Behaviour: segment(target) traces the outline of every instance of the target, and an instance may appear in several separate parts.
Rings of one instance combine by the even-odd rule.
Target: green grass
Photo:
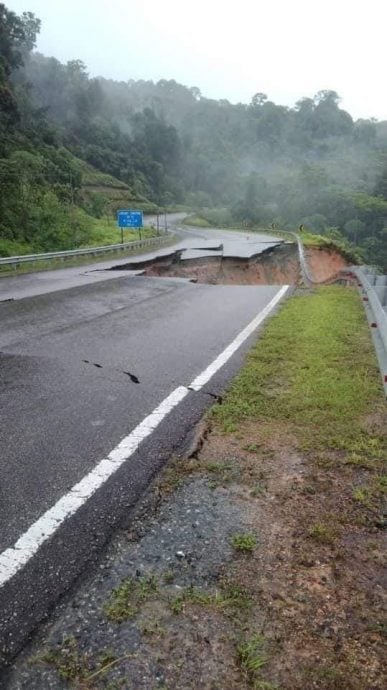
[[[173,583],[174,574],[167,570],[160,582],[154,576],[139,578],[126,578],[112,592],[104,607],[104,612],[108,619],[116,623],[120,623],[133,618],[140,613],[144,605],[156,600],[165,604],[176,615],[182,613],[188,604],[218,609],[225,611],[230,609],[243,611],[249,608],[251,600],[249,593],[237,584],[230,581],[221,582],[219,589],[208,591],[191,586],[180,589],[177,595],[171,594],[169,586]],[[158,621],[146,621],[144,630],[145,634],[154,634],[158,629]]]
[[[231,608],[245,610],[250,604],[250,598],[248,593],[242,588],[232,583],[224,583],[218,590],[210,592],[192,587],[182,589],[177,596],[171,596],[168,590],[164,591],[154,576],[146,578],[125,578],[119,586],[114,589],[104,607],[104,612],[108,619],[116,623],[121,623],[126,620],[134,618],[148,602],[158,600],[166,603],[174,614],[180,614],[184,609],[185,605],[190,604],[217,608],[222,610]],[[165,585],[171,584],[172,579],[168,570],[163,579]]]
[[[63,639],[63,642],[55,647],[45,650],[42,654],[36,655],[30,658],[29,663],[34,664],[44,664],[55,668],[60,678],[65,681],[78,684],[79,683],[84,687],[90,687],[90,681],[96,677],[104,674],[113,666],[128,657],[118,658],[116,654],[111,650],[105,650],[101,652],[94,658],[89,653],[85,653],[80,651],[76,640],[72,635]]]
[[[256,634],[239,644],[237,648],[238,660],[240,666],[243,674],[251,687],[255,690],[274,689],[274,686],[262,680],[261,674],[264,666],[268,663],[267,644],[265,637],[259,634]]]
[[[74,637],[68,637],[63,640],[62,644],[54,648],[48,649],[44,653],[31,657],[30,664],[45,664],[55,667],[60,678],[66,681],[81,681],[86,678],[91,669],[90,658],[85,654],[80,653],[77,643]]]
[[[305,247],[319,247],[338,252],[351,264],[360,264],[364,262],[364,258],[359,247],[354,246],[344,238],[341,240],[332,238],[328,236],[324,236],[312,233],[302,232],[299,235]]]
[[[354,488],[352,492],[352,497],[354,501],[362,505],[372,511],[377,511],[379,506],[384,502],[387,491],[387,476],[384,474],[376,474],[368,477],[369,481],[368,483]]]
[[[157,581],[154,576],[147,578],[126,578],[118,587],[113,590],[109,599],[104,606],[105,613],[108,619],[117,623],[120,623],[135,616],[144,604],[158,597],[158,586]]]
[[[303,450],[336,450],[369,458],[381,458],[386,451],[386,439],[369,432],[359,423],[361,416],[372,409],[372,405],[381,403],[383,397],[376,360],[362,305],[356,291],[339,286],[318,288],[311,294],[292,298],[286,302],[278,314],[269,321],[260,339],[249,355],[246,365],[235,380],[222,405],[213,407],[212,414],[225,432],[235,432],[243,420],[259,420],[268,434],[272,431],[292,433]]]
[[[178,596],[170,598],[169,603],[171,611],[176,615],[182,613],[187,604],[203,606],[209,608],[215,608],[224,611],[231,609],[234,611],[246,611],[251,606],[251,598],[249,593],[243,588],[231,583],[224,583],[219,590],[213,592],[209,592],[193,587],[186,587]]]
[[[320,247],[338,247],[337,243],[336,243],[331,239],[322,235],[306,231],[299,232],[295,229],[296,234],[299,236],[305,246]],[[286,233],[283,234],[286,236]]]
[[[210,228],[212,227],[210,223],[205,219],[197,215],[191,215],[189,216],[183,220],[183,224],[194,227],[205,228]]]
[[[230,484],[234,481],[240,480],[241,469],[235,463],[223,462],[213,463],[205,463],[203,466],[203,471],[207,472],[210,476],[209,486],[214,489],[220,486],[226,486]]]
[[[161,481],[158,486],[160,493],[164,496],[174,491],[189,477],[198,474],[204,475],[207,479],[209,488],[214,490],[220,487],[224,488],[234,484],[244,485],[251,489],[256,489],[257,495],[265,490],[267,475],[261,468],[257,456],[259,449],[259,460],[263,457],[271,457],[273,452],[257,448],[253,457],[241,463],[238,458],[231,455],[218,461],[207,461],[201,458],[197,458],[182,462],[180,458],[175,458],[164,470]]]
[[[257,545],[257,540],[255,535],[251,534],[234,534],[231,541],[235,550],[246,553],[252,553]]]
[[[113,680],[109,682],[105,677],[112,668],[132,658],[132,654],[126,654],[118,657],[113,650],[103,650],[93,657],[90,652],[85,653],[80,651],[77,641],[72,635],[63,639],[62,643],[46,650],[42,653],[31,657],[29,663],[35,665],[45,665],[53,667],[61,680],[72,687],[88,689],[96,688],[96,681],[102,680],[104,689],[110,689],[122,687],[122,683]]]
[[[337,529],[333,526],[329,524],[317,523],[311,527],[308,532],[310,537],[319,543],[329,545],[333,544],[336,538],[337,534]]]
[[[85,246],[89,247],[98,246],[102,246],[112,244],[117,244],[121,242],[121,231],[118,229],[116,220],[112,218],[100,218],[102,219],[90,218],[90,233],[88,242]],[[124,229],[124,243],[139,239],[139,230]],[[145,227],[141,229],[141,235],[142,239],[156,236],[156,229],[149,227]]]

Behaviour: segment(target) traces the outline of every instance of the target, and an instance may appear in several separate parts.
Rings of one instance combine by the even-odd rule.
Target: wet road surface
[[[10,658],[40,618],[95,556],[118,523],[128,516],[131,507],[157,470],[182,444],[193,427],[239,367],[246,351],[256,335],[250,335],[236,350],[235,354],[200,387],[188,387],[279,293],[279,287],[194,285],[179,279],[147,278],[128,272],[97,271],[104,277],[93,283],[82,283],[82,269],[70,269],[57,288],[57,271],[43,283],[41,273],[21,277],[25,285],[18,294],[13,282],[10,286],[16,301],[0,303],[0,579],[0,606],[3,613],[0,624],[1,662]],[[119,445],[172,391],[185,389],[181,400],[93,495],[56,530],[14,573],[11,563],[21,536],[30,548],[32,526]]]

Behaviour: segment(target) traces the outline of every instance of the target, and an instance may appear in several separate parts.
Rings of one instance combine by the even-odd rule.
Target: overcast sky
[[[335,89],[342,98],[342,106],[356,118],[371,117],[387,120],[386,58],[387,0],[234,0],[228,4],[225,0],[194,0],[190,3],[176,0],[4,0],[5,5],[19,14],[23,11],[33,11],[43,22],[37,48],[46,55],[53,55],[62,61],[79,58],[85,62],[91,76],[100,75],[120,80],[137,79],[173,79],[188,86],[198,86],[205,97],[246,102],[259,90],[277,103],[292,105],[301,97],[310,96],[323,89]]]

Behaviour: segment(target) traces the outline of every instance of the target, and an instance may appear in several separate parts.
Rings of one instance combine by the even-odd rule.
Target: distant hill
[[[0,251],[10,251],[10,242],[53,249],[71,246],[87,237],[87,220],[111,216],[119,206],[135,205],[146,210],[182,204],[227,224],[240,223],[293,229],[302,223],[309,232],[341,238],[361,249],[364,260],[387,269],[387,122],[354,119],[340,107],[340,98],[333,90],[318,91],[314,98],[301,98],[292,109],[272,102],[264,93],[255,93],[248,105],[204,98],[197,87],[189,88],[172,80],[119,82],[103,78],[90,79],[85,65],[76,59],[63,64],[53,57],[46,57],[33,50],[40,23],[30,12],[19,17],[0,4],[0,181]]]

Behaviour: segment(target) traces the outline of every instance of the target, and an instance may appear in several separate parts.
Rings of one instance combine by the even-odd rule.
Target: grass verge
[[[381,389],[375,356],[361,305],[356,292],[343,287],[331,286],[316,290],[313,295],[300,296],[288,301],[278,316],[270,321],[256,346],[249,355],[246,366],[235,380],[222,405],[213,408],[213,415],[225,431],[236,431],[243,420],[258,419],[266,425],[269,431],[275,428],[286,429],[297,437],[298,444],[302,449],[339,450],[379,459],[385,450],[385,440],[378,435],[367,433],[359,419],[373,403],[380,402]]]

